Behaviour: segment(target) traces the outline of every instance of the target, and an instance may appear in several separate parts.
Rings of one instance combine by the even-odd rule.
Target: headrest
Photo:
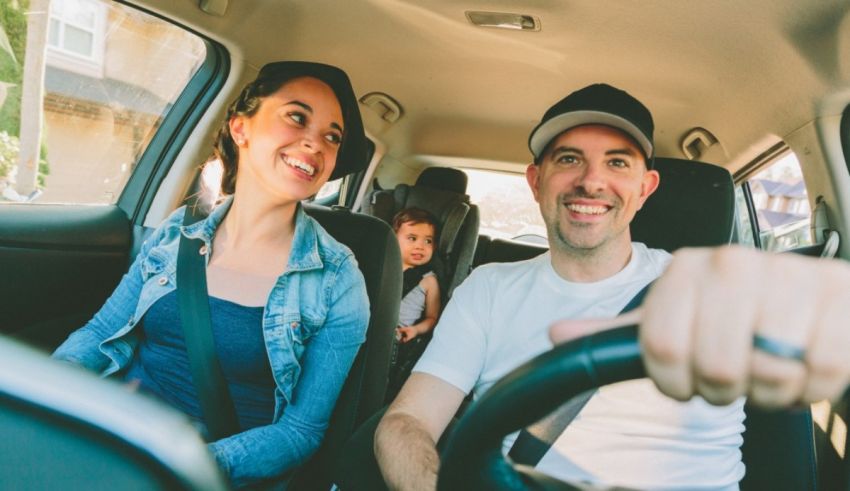
[[[418,184],[407,189],[406,207],[416,207],[424,209],[431,213],[437,220],[438,232],[437,252],[444,255],[453,253],[454,246],[459,232],[470,209],[470,205],[466,201],[466,195],[444,190],[431,188],[425,189]],[[396,188],[396,192],[404,191],[405,186],[401,185]]]
[[[466,194],[468,178],[466,174],[461,170],[445,167],[428,167],[421,173],[416,182],[415,186],[423,186],[462,194]]]
[[[713,246],[727,244],[731,242],[735,221],[735,203],[734,186],[731,175],[726,169],[710,164],[686,160],[656,157],[655,168],[660,173],[660,184],[655,193],[650,196],[631,224],[632,241],[642,242],[650,247],[664,249],[670,252],[684,246]]]

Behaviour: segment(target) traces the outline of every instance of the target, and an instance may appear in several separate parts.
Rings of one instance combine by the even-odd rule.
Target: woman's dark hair
[[[400,210],[393,218],[392,227],[396,233],[404,223],[410,223],[414,225],[422,223],[428,224],[433,227],[436,235],[437,227],[437,222],[435,217],[429,212],[423,209],[416,207],[411,207]]]
[[[223,194],[234,194],[238,164],[238,149],[231,135],[229,121],[236,116],[254,116],[259,109],[262,99],[271,95],[292,79],[303,77],[311,77],[325,82],[334,91],[342,111],[344,131],[331,180],[339,178],[362,169],[367,163],[367,144],[357,100],[348,77],[340,68],[319,63],[296,61],[285,61],[267,64],[260,71],[256,79],[246,85],[238,96],[229,106],[223,122],[214,139],[214,155],[222,162],[223,170],[221,189]]]

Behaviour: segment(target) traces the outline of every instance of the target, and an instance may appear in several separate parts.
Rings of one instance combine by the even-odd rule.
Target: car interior
[[[350,436],[384,405],[401,289],[400,254],[391,224],[394,213],[407,206],[423,207],[437,218],[439,235],[435,253],[444,304],[473,269],[487,263],[527,260],[548,250],[546,234],[526,181],[529,133],[552,103],[578,88],[601,81],[624,89],[647,105],[655,120],[655,162],[662,184],[632,222],[632,239],[664,250],[735,243],[771,251],[850,259],[844,240],[850,230],[850,4],[836,0],[754,0],[746,2],[612,2],[473,0],[232,1],[228,0],[28,0],[0,4],[0,330],[0,426],[9,437],[0,448],[0,488],[56,489],[226,489],[195,430],[170,409],[46,356],[100,309],[153,229],[203,186],[214,190],[220,177],[212,161],[212,142],[229,103],[266,63],[281,60],[310,60],[339,66],[350,76],[373,152],[357,172],[331,182],[303,206],[338,240],[352,249],[367,283],[371,317],[367,337],[350,372],[319,452],[295,473],[290,489],[327,489]],[[552,358],[595,359],[595,369],[617,368],[608,382],[643,376],[633,332],[622,331],[589,347],[559,349],[468,407],[455,434],[442,489],[461,489],[471,465],[485,469],[477,489],[563,489],[532,472],[496,458],[488,446],[573,396],[579,369],[542,378]],[[740,489],[847,489],[847,403],[823,401],[808,407],[772,412],[748,407],[742,454],[748,470]],[[33,49],[22,34],[40,27],[44,40]],[[500,402],[520,395],[528,404],[507,407]]]

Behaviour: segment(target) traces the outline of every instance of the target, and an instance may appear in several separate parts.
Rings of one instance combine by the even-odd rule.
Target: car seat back
[[[351,249],[363,274],[370,303],[370,319],[366,339],[354,361],[336,405],[320,448],[310,461],[300,468],[289,489],[330,489],[330,468],[335,459],[344,458],[341,454],[343,444],[360,424],[382,407],[388,382],[395,330],[397,326],[402,275],[400,254],[397,241],[390,227],[381,220],[341,208],[333,209],[305,204],[305,211],[316,220],[337,240]]]
[[[413,207],[421,208],[431,213],[437,221],[439,235],[432,262],[440,283],[444,304],[454,290],[468,275],[471,270],[479,226],[479,212],[477,206],[471,204],[466,194],[467,176],[459,169],[432,167],[424,170],[417,180],[416,185],[399,184],[393,189],[375,191],[364,205],[363,212],[379,218],[390,224],[395,214],[404,208]]]

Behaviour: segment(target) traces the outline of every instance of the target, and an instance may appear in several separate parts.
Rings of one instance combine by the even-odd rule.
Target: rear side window
[[[464,168],[463,170],[468,176],[467,192],[471,201],[479,207],[480,215],[480,233],[495,238],[506,238],[544,245],[548,245],[546,228],[541,216],[539,206],[535,200],[524,174],[501,172]]]
[[[798,159],[793,152],[788,151],[761,168],[738,186],[739,241],[771,251],[783,251],[813,245],[810,228],[812,215],[807,191]]]
[[[206,46],[201,38],[178,27],[118,3],[98,0],[51,0],[48,15],[28,11],[28,1],[0,2],[2,29],[0,33],[0,202],[87,204],[112,204],[116,202],[136,164],[167,113],[206,58]]]

